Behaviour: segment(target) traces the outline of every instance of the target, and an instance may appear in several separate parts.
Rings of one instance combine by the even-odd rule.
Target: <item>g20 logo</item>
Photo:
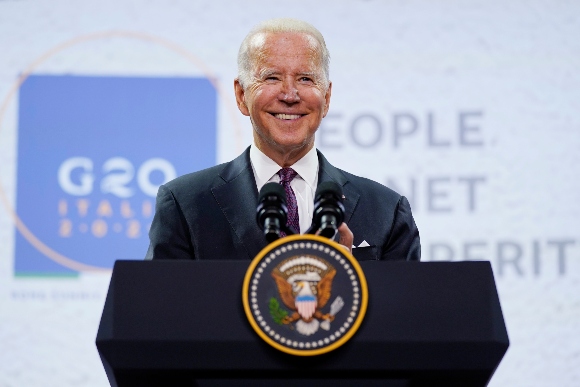
[[[93,193],[95,183],[94,162],[88,157],[73,157],[65,160],[60,166],[58,172],[58,179],[59,185],[63,191],[72,196],[85,196]],[[100,182],[100,193],[105,194],[109,193],[120,198],[129,198],[135,195],[135,189],[127,185],[135,179],[135,167],[128,159],[121,157],[113,157],[104,162],[101,169],[103,176]],[[177,177],[176,170],[170,162],[162,158],[151,158],[140,165],[136,174],[136,182],[141,191],[148,196],[155,197],[159,186]],[[157,185],[151,181],[151,176],[155,171],[162,174],[163,182]],[[78,181],[73,181],[73,172],[79,172]]]
[[[80,264],[106,269],[111,267],[116,259],[143,259],[148,243],[148,229],[153,218],[155,197],[159,186],[182,174],[213,166],[216,161],[216,90],[207,78],[32,75],[19,89],[17,214],[30,233],[20,232],[16,234],[15,257],[15,273],[25,275],[73,274],[85,269],[78,265],[68,264],[58,255]]]
[[[173,165],[164,158],[152,158],[145,161],[136,168],[132,162],[122,157],[112,157],[103,162],[98,175],[93,160],[87,157],[72,157],[63,161],[58,170],[58,183],[63,192],[70,196],[59,199],[58,209],[60,218],[58,235],[62,238],[71,238],[75,233],[86,234],[99,238],[121,233],[131,239],[141,238],[144,228],[150,224],[153,208],[151,197],[155,197],[159,186],[175,178],[177,174]]]

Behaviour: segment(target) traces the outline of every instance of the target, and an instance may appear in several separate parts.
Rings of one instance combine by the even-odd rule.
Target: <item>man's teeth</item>
[[[297,119],[301,117],[301,115],[297,115],[283,114],[275,114],[275,117],[279,119],[290,120]]]

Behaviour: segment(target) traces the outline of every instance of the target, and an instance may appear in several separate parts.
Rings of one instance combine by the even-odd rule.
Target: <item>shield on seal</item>
[[[298,312],[302,317],[302,318],[306,320],[310,319],[316,310],[317,302],[315,295],[310,294],[308,295],[297,295],[295,304]],[[305,286],[309,286],[308,284]]]

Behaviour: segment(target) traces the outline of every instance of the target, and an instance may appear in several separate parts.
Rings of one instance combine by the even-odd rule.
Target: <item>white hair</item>
[[[324,88],[328,88],[329,82],[329,69],[330,55],[322,35],[315,27],[308,23],[300,20],[289,18],[278,18],[264,21],[253,28],[244,39],[240,47],[238,54],[238,79],[241,85],[245,89],[256,80],[254,75],[256,62],[254,52],[264,44],[264,33],[301,33],[313,38],[316,43],[313,48],[320,59],[323,72],[323,77],[322,81]]]

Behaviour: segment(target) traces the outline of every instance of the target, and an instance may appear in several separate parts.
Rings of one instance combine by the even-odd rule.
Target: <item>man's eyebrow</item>
[[[281,72],[277,70],[273,69],[262,69],[259,73],[259,79],[265,79],[273,75],[279,75]],[[295,75],[301,77],[305,76],[314,79],[318,79],[321,77],[319,73],[314,71],[315,72],[300,72]]]
[[[278,74],[280,73],[276,70],[272,69],[262,69],[259,73],[260,80],[268,77],[272,75]]]

